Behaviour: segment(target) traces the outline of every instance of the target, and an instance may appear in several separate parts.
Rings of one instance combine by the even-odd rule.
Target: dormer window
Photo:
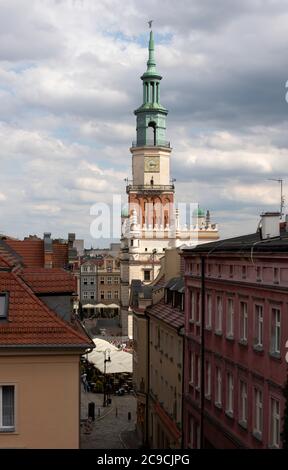
[[[8,294],[6,293],[0,293],[0,320],[3,319],[7,318],[8,310]]]

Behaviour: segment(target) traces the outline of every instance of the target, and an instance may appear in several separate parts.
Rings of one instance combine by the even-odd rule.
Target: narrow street
[[[81,429],[81,436],[80,447],[83,449],[111,449],[138,448],[135,435],[136,413],[136,400],[133,395],[115,396],[112,395],[112,403],[107,407],[103,408],[103,394],[88,393],[82,392],[81,409],[81,418],[82,422]],[[84,420],[88,417],[88,406],[89,402],[95,402],[95,421],[90,424],[86,424]],[[131,419],[128,419],[128,413],[131,413]]]

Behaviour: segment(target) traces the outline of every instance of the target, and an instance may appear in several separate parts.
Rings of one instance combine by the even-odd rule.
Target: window
[[[211,363],[208,361],[206,361],[206,365],[205,372],[206,375],[205,380],[205,394],[206,398],[210,398],[211,396]]]
[[[195,321],[195,294],[193,291],[191,294],[191,306],[190,319],[191,321]]]
[[[183,353],[182,342],[181,340],[178,340],[178,363],[179,365],[182,364],[183,357]]]
[[[247,387],[247,383],[241,380],[240,383],[240,399],[239,420],[242,425],[247,425],[248,413],[248,404]]]
[[[221,333],[222,333],[222,298],[219,296],[217,296],[216,301],[216,332]]]
[[[109,276],[107,278],[107,284],[112,284],[112,278],[113,277]]]
[[[197,362],[196,379],[196,388],[199,389],[200,389],[201,381],[201,360],[199,355],[197,355],[197,359],[196,364]]]
[[[227,304],[227,323],[226,334],[228,338],[233,338],[234,334],[234,300],[229,298]]]
[[[0,429],[3,433],[3,431],[14,431],[15,423],[14,411],[15,409],[15,387],[12,385],[2,385],[0,388]]]
[[[144,270],[144,281],[150,281],[150,270]]]
[[[248,306],[247,302],[240,301],[240,340],[243,342],[247,342],[248,336]]]
[[[271,343],[271,352],[275,354],[280,354],[280,338],[281,332],[280,313],[280,309],[276,308],[272,308],[272,314]]]
[[[260,282],[262,279],[262,271],[261,267],[257,266],[259,267],[256,267],[256,281]]]
[[[194,385],[194,377],[195,361],[195,356],[194,352],[191,353],[190,362],[190,384]]]
[[[280,269],[276,267],[274,268],[273,269],[273,281],[275,284],[279,284],[280,280]]]
[[[211,265],[209,262],[207,266],[208,271],[208,275],[210,278],[211,274]]]
[[[254,433],[255,433],[260,437],[262,436],[263,420],[263,399],[262,392],[260,389],[256,388],[254,390]]]
[[[229,277],[232,278],[234,274],[234,267],[235,266],[231,265],[229,267]]]
[[[114,277],[114,284],[119,284],[119,277]]]
[[[196,323],[200,324],[201,322],[201,313],[200,296],[200,292],[197,291],[196,294]]]
[[[100,291],[100,298],[103,300],[105,297],[104,291]]]
[[[95,299],[95,294],[94,293],[90,293],[90,299],[93,300]]]
[[[110,299],[108,300],[112,299],[112,293],[113,292],[109,291],[107,293],[107,299]]]
[[[82,269],[83,272],[88,272],[88,270],[87,266],[83,266]]]
[[[119,298],[119,294],[118,291],[114,291],[114,299],[118,299]]]
[[[280,405],[279,401],[273,398],[271,398],[270,403],[270,445],[273,447],[279,448],[280,446]]]
[[[189,447],[193,449],[194,447],[194,435],[195,421],[193,417],[190,417],[190,430],[189,443]]]
[[[6,318],[7,317],[8,305],[8,294],[4,293],[6,294],[1,293],[0,296],[0,319]]]
[[[94,278],[91,278],[90,281],[90,285],[94,285]]]
[[[200,449],[200,425],[198,424],[196,424],[196,448],[199,449]]]
[[[206,328],[212,328],[212,296],[211,294],[207,294],[206,300],[207,302],[207,307],[206,324]]]
[[[246,266],[242,266],[241,271],[242,269],[242,278],[245,279],[246,279],[247,274],[247,270]]]
[[[215,386],[216,392],[215,400],[215,404],[219,406],[222,406],[222,373],[220,368],[218,367],[216,367],[216,382]]]
[[[83,284],[86,285],[88,284],[88,279],[89,278],[85,277],[83,279]]]
[[[263,348],[263,306],[261,305],[255,305],[255,331],[254,346],[258,347],[259,348]]]
[[[88,298],[88,293],[89,292],[85,291],[83,293],[83,297],[86,301]]]
[[[233,376],[230,372],[228,373],[227,374],[227,387],[226,406],[226,413],[233,415],[233,399],[234,387],[233,380]]]
[[[221,277],[221,264],[218,264],[218,277]]]
[[[104,284],[105,280],[105,279],[102,275],[100,278],[100,284]]]

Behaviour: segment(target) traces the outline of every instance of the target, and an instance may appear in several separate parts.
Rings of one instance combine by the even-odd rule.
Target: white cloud
[[[124,178],[131,175],[130,143],[135,139],[135,118],[132,111],[141,104],[142,92],[140,77],[146,67],[147,49],[142,46],[148,35],[145,22],[151,17],[155,18],[156,52],[158,68],[163,77],[161,88],[161,102],[169,108],[167,138],[171,140],[173,148],[171,162],[178,200],[198,201],[222,221],[224,233],[232,233],[233,223],[238,230],[251,227],[260,210],[278,207],[278,186],[266,180],[270,177],[287,177],[288,140],[286,136],[288,106],[285,99],[288,64],[286,45],[288,7],[285,1],[244,0],[232,5],[230,0],[200,1],[163,2],[127,0],[124,6],[116,0],[49,0],[24,2],[19,0],[2,0],[0,22],[0,157],[1,219],[5,221],[7,232],[18,234],[54,227],[57,220],[57,230],[70,231],[75,227],[89,239],[89,207],[95,202],[110,200],[113,192],[124,194]]]

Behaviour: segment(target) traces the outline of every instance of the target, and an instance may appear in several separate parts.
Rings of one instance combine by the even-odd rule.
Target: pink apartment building
[[[284,225],[279,232],[279,216],[276,231],[269,230],[272,234],[261,232],[236,238],[214,242],[183,250],[185,265],[185,361],[183,406],[184,410],[184,448],[210,447],[219,448],[280,448],[284,400],[282,391],[287,375],[287,364],[285,360],[285,344],[288,338],[288,233]],[[204,317],[203,345],[201,341],[201,321]],[[273,222],[273,214],[267,214],[268,222]],[[205,300],[204,313],[201,308],[203,296]],[[204,364],[203,382],[201,382],[201,371]],[[203,421],[203,436],[201,436],[201,417]]]

